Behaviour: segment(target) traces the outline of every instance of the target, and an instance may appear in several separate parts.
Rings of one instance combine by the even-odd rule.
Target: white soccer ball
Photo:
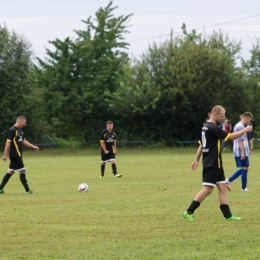
[[[81,183],[78,188],[78,191],[81,192],[88,192],[88,185],[85,183]]]

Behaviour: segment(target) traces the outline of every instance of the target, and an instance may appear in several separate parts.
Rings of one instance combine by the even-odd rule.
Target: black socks
[[[188,214],[193,214],[196,209],[200,206],[200,202],[193,200],[188,209],[187,210]]]
[[[24,187],[26,191],[26,192],[30,191],[26,178],[24,173],[22,174],[20,174],[20,180]]]
[[[103,165],[101,165],[101,175],[103,178],[105,169],[105,164]]]
[[[2,189],[4,188],[6,184],[9,180],[12,175],[13,174],[6,173],[4,177],[3,178],[2,182],[0,186],[0,190],[4,190]]]
[[[117,173],[116,164],[111,164],[113,174],[116,175]]]
[[[221,203],[220,208],[222,212],[224,217],[226,218],[230,218],[232,216],[229,206],[226,204],[222,204]]]

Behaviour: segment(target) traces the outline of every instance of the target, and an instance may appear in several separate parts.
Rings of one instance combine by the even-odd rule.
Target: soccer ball
[[[88,185],[85,183],[81,183],[78,188],[78,191],[81,192],[88,192]]]

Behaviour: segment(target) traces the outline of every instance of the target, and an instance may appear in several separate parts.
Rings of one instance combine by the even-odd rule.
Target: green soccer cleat
[[[122,177],[122,174],[116,174],[115,173],[114,178],[118,178]]]
[[[183,217],[188,221],[193,222],[195,220],[195,216],[192,214],[188,214],[188,212],[186,211],[184,212],[183,213]]]
[[[31,190],[27,192],[25,193],[27,194],[31,194],[35,193]]]
[[[224,218],[224,220],[242,220],[242,218],[241,217],[237,217],[233,215],[229,218]]]
[[[4,190],[0,190],[0,194],[4,194]]]

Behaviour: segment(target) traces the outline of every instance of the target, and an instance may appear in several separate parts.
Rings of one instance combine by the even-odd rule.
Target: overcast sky
[[[129,48],[129,54],[137,57],[147,49],[149,43],[158,42],[162,42],[169,37],[171,28],[175,34],[181,32],[182,23],[186,24],[188,30],[195,29],[198,33],[204,30],[208,35],[214,30],[223,30],[224,34],[228,34],[231,40],[242,41],[242,47],[241,56],[246,59],[250,58],[250,50],[255,37],[260,38],[260,0],[183,0],[114,0],[113,5],[118,7],[114,12],[115,16],[133,14],[130,23],[129,33],[125,35],[125,39],[131,44]],[[36,56],[43,58],[46,52],[45,48],[52,48],[48,42],[57,38],[63,40],[67,37],[75,38],[76,36],[73,30],[85,29],[85,27],[81,20],[85,20],[90,16],[94,17],[96,11],[101,7],[106,7],[110,0],[0,0],[0,23],[3,27],[4,22],[9,30],[13,30],[20,35],[22,35],[32,44],[32,48]]]

